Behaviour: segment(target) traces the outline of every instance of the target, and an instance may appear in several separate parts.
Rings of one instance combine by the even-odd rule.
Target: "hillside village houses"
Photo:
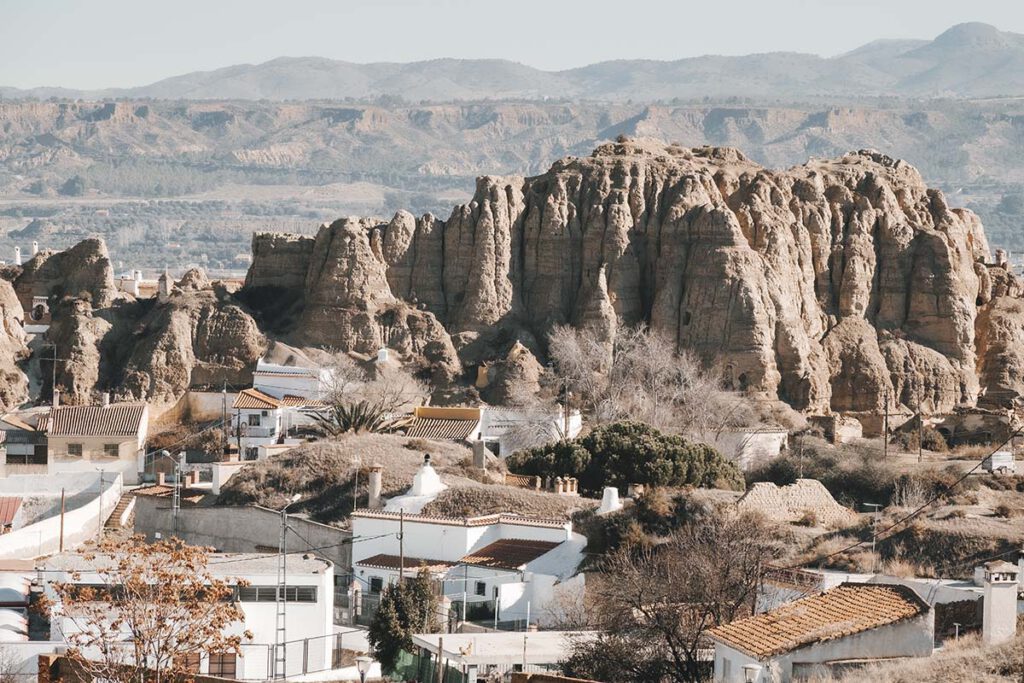
[[[287,609],[285,613],[286,673],[274,671],[278,603],[276,599],[279,576],[279,557],[274,554],[212,554],[207,565],[212,574],[222,579],[248,583],[237,588],[236,597],[244,614],[244,622],[230,625],[232,634],[250,631],[253,636],[243,641],[241,656],[230,653],[211,653],[188,665],[194,673],[241,680],[267,680],[285,673],[289,676],[332,669],[337,660],[340,640],[334,633],[334,566],[330,561],[307,554],[289,554],[287,560]],[[93,586],[104,586],[101,566],[115,562],[111,556],[87,556],[77,553],[60,553],[39,563],[38,575],[44,577],[44,589],[52,601],[50,641],[60,643],[79,626],[69,617],[61,616],[52,583],[65,582]]]

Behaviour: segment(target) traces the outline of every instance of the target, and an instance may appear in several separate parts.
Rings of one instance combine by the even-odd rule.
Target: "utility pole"
[[[356,460],[354,470],[353,497],[353,512],[358,508],[358,479],[359,469],[361,465],[361,457],[356,453]]]
[[[400,590],[404,585],[404,509],[400,511],[400,529],[398,538],[399,542],[399,548],[400,552],[399,555],[400,563],[399,584]]]
[[[883,457],[887,459],[888,449],[888,434],[889,432],[888,428],[889,416],[889,394],[887,388],[884,393],[884,410],[883,433]]]
[[[877,574],[878,567],[877,562],[878,558],[876,553],[876,549],[878,510],[882,507],[880,504],[868,503],[864,503],[865,507],[873,508],[874,517],[872,524],[872,549],[873,569]]]
[[[222,434],[222,449],[221,460],[227,460],[229,446],[228,437],[228,422],[226,380],[224,380],[222,390],[222,420],[221,424]],[[241,460],[241,454],[239,454],[239,460]]]
[[[443,637],[439,636],[436,668],[437,672],[436,683],[443,683],[443,676],[444,674],[442,661],[443,647]]]
[[[275,646],[274,678],[279,678],[283,679],[286,675],[286,597],[286,560],[287,506],[281,510],[281,524],[279,540],[279,554],[277,592],[277,612]]]
[[[917,395],[918,419],[918,463],[920,464],[923,459],[923,445],[922,441],[923,429],[923,411],[920,386],[918,386]]]
[[[61,493],[61,507],[60,524],[59,547],[59,551],[63,553],[64,547],[64,533],[65,511],[65,489],[63,487]]]

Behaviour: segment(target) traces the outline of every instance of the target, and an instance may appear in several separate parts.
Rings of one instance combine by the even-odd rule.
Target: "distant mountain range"
[[[615,101],[648,101],[739,96],[777,99],[870,97],[874,96],[979,98],[1024,95],[1024,35],[1005,32],[987,24],[967,23],[954,26],[932,40],[878,40],[832,59],[806,54],[779,52],[742,56],[704,56],[673,61],[615,60],[562,71],[544,71],[511,61],[446,59],[406,63],[358,64],[315,57],[281,58],[257,65],[239,65],[173,77],[142,87],[85,91],[43,87],[24,90],[0,87],[0,98],[49,97],[96,99],[114,98],[284,100],[368,99],[383,96],[400,97],[410,101],[438,101],[496,99],[561,99]]]

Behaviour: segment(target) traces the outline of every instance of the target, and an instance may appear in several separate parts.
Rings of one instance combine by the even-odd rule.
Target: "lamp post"
[[[355,660],[361,683],[365,683],[368,674],[373,660],[369,657],[364,655],[355,658]]]
[[[301,498],[301,494],[294,494],[286,505],[280,509],[281,525],[279,547],[278,576],[278,584],[276,594],[276,600],[277,614],[275,640],[275,655],[274,678],[286,678],[286,593],[287,587],[286,570],[286,536],[288,527],[287,518],[287,509]]]
[[[745,683],[757,683],[762,667],[756,664],[745,664],[743,667],[744,679]]]

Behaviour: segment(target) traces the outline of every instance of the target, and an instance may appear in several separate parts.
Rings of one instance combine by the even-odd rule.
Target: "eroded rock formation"
[[[0,277],[0,411],[5,411],[27,399],[28,385],[27,378],[17,363],[29,355],[23,327],[24,312],[11,283]]]
[[[834,160],[815,160],[785,171],[769,171],[728,148],[687,149],[646,140],[602,144],[589,158],[564,158],[543,175],[531,178],[481,178],[472,202],[456,208],[447,221],[400,212],[388,224],[351,218],[321,229],[316,238],[257,235],[249,284],[291,289],[303,303],[298,333],[311,343],[361,348],[385,341],[376,316],[399,300],[429,312],[447,331],[464,362],[474,363],[501,352],[509,338],[543,339],[554,323],[588,326],[601,338],[611,340],[618,325],[646,324],[721,367],[734,387],[776,395],[797,408],[813,411],[879,411],[886,402],[941,412],[1006,386],[998,358],[979,358],[978,337],[1000,339],[1019,329],[1022,320],[998,301],[1020,287],[1007,271],[985,266],[989,249],[980,223],[971,212],[949,207],[941,192],[928,188],[914,167],[866,150]],[[979,306],[991,306],[994,312],[977,321]],[[992,318],[1006,318],[997,333]],[[980,349],[1000,348],[993,340]]]

